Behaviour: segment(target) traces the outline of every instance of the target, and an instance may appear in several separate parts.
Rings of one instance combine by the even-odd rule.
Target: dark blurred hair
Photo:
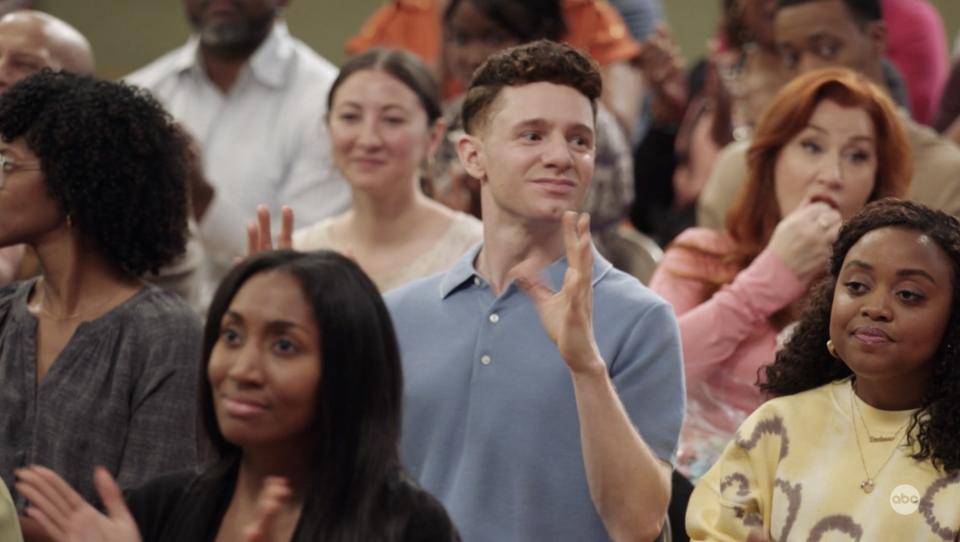
[[[732,48],[738,50],[742,49],[748,40],[746,37],[746,26],[743,19],[743,10],[741,7],[743,0],[722,0],[722,17],[720,25],[723,35],[728,45]]]
[[[468,2],[484,15],[522,43],[540,39],[559,41],[565,34],[567,30],[560,0],[450,0],[443,16],[443,21],[446,26],[458,6],[464,2]]]
[[[218,426],[207,369],[212,351],[220,339],[222,319],[236,294],[251,276],[268,272],[288,273],[298,279],[319,328],[321,377],[317,391],[316,410],[310,434],[313,438],[311,450],[290,450],[310,455],[310,488],[301,513],[301,530],[308,540],[382,540],[384,525],[388,524],[384,503],[390,488],[402,474],[397,451],[400,432],[402,378],[398,346],[389,314],[375,285],[353,261],[330,251],[311,252],[273,251],[248,259],[233,269],[220,284],[211,304],[204,333],[200,402],[201,423],[209,437],[219,462],[210,471],[219,471],[240,458],[241,449],[225,439]]]
[[[123,83],[96,80],[86,76],[44,70],[20,81],[0,96],[0,137],[9,142],[22,137],[32,152],[38,156],[48,192],[76,228],[93,241],[101,253],[123,272],[134,275],[157,270],[184,252],[187,236],[187,144],[185,138],[159,103],[146,92]]]
[[[327,112],[331,110],[336,92],[343,82],[356,72],[366,70],[378,70],[386,73],[403,83],[417,96],[426,114],[429,125],[433,123],[442,116],[441,101],[439,85],[429,69],[419,57],[412,53],[400,49],[380,48],[373,48],[351,58],[342,66],[327,95]]]
[[[960,469],[960,308],[960,222],[944,212],[933,210],[915,202],[889,198],[869,204],[842,227],[833,247],[828,276],[815,288],[806,308],[791,338],[777,355],[774,363],[763,368],[760,388],[774,397],[795,394],[853,375],[852,371],[840,360],[830,355],[826,348],[834,293],[843,262],[850,248],[870,231],[890,227],[916,231],[933,240],[948,257],[953,267],[952,279],[953,307],[941,342],[933,360],[933,371],[919,411],[913,415],[908,433],[908,443],[919,442],[920,450],[914,457],[920,460],[930,459],[937,466],[949,471]]]
[[[882,9],[880,0],[841,0],[858,23],[864,23],[878,21],[882,20]],[[822,1],[824,0],[777,0],[777,8],[779,9],[795,5]]]
[[[567,45],[547,40],[539,40],[506,49],[490,56],[475,72],[469,86],[461,110],[462,125],[467,133],[473,134],[486,123],[490,108],[503,88],[509,86],[521,86],[538,82],[548,82],[573,88],[589,99],[595,116],[596,102],[602,91],[602,83],[598,65],[587,55]]]

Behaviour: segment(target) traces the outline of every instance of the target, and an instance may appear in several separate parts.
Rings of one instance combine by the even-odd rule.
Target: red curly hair
[[[747,180],[727,214],[726,228],[736,247],[726,260],[740,269],[747,267],[767,245],[782,215],[775,192],[774,169],[781,150],[800,132],[807,127],[815,109],[822,100],[830,100],[844,107],[857,107],[867,112],[875,128],[877,165],[876,181],[868,202],[891,196],[905,197],[912,175],[912,159],[908,140],[895,105],[884,90],[859,73],[843,68],[827,68],[798,76],[780,90],[759,122],[747,153]]]

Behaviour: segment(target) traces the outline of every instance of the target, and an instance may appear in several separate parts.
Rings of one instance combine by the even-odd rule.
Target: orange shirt
[[[346,42],[347,54],[356,54],[374,46],[396,47],[411,51],[430,63],[435,63],[439,57],[442,38],[441,15],[436,0],[395,0],[376,11],[365,23],[358,34]],[[640,46],[630,35],[619,13],[605,0],[562,0],[563,15],[568,28],[564,41],[587,52],[601,65],[635,58],[640,52]]]
[[[377,10],[364,24],[359,33],[346,42],[347,54],[354,55],[376,46],[401,48],[413,52],[429,63],[434,63],[438,59],[441,42],[441,16],[434,0],[395,0]]]

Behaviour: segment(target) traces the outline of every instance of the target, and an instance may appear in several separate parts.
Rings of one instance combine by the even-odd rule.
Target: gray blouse
[[[99,319],[81,323],[38,386],[36,379],[36,318],[27,311],[27,298],[35,282],[31,280],[0,288],[0,477],[13,489],[15,469],[32,464],[45,465],[60,474],[90,502],[99,502],[92,482],[93,466],[103,465],[116,476],[122,489],[137,485],[158,474],[193,467],[196,461],[195,416],[202,332],[200,318],[177,297],[150,284]],[[13,493],[19,508],[25,504],[22,496]]]

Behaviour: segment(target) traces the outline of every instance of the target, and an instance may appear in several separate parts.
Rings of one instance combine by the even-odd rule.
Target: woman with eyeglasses
[[[187,234],[186,143],[162,107],[146,94],[128,86],[60,72],[45,71],[20,81],[0,96],[0,246],[24,243],[36,251],[42,275],[0,289],[0,475],[12,488],[15,469],[32,464],[44,465],[70,482],[87,499],[96,495],[90,473],[95,465],[103,465],[126,488],[163,472],[190,467],[196,463],[194,419],[197,374],[195,365],[200,353],[201,325],[198,317],[177,297],[145,283],[140,276],[155,271],[183,252]],[[21,522],[28,540],[35,525],[25,517]],[[14,492],[14,501],[22,508],[24,498]]]

